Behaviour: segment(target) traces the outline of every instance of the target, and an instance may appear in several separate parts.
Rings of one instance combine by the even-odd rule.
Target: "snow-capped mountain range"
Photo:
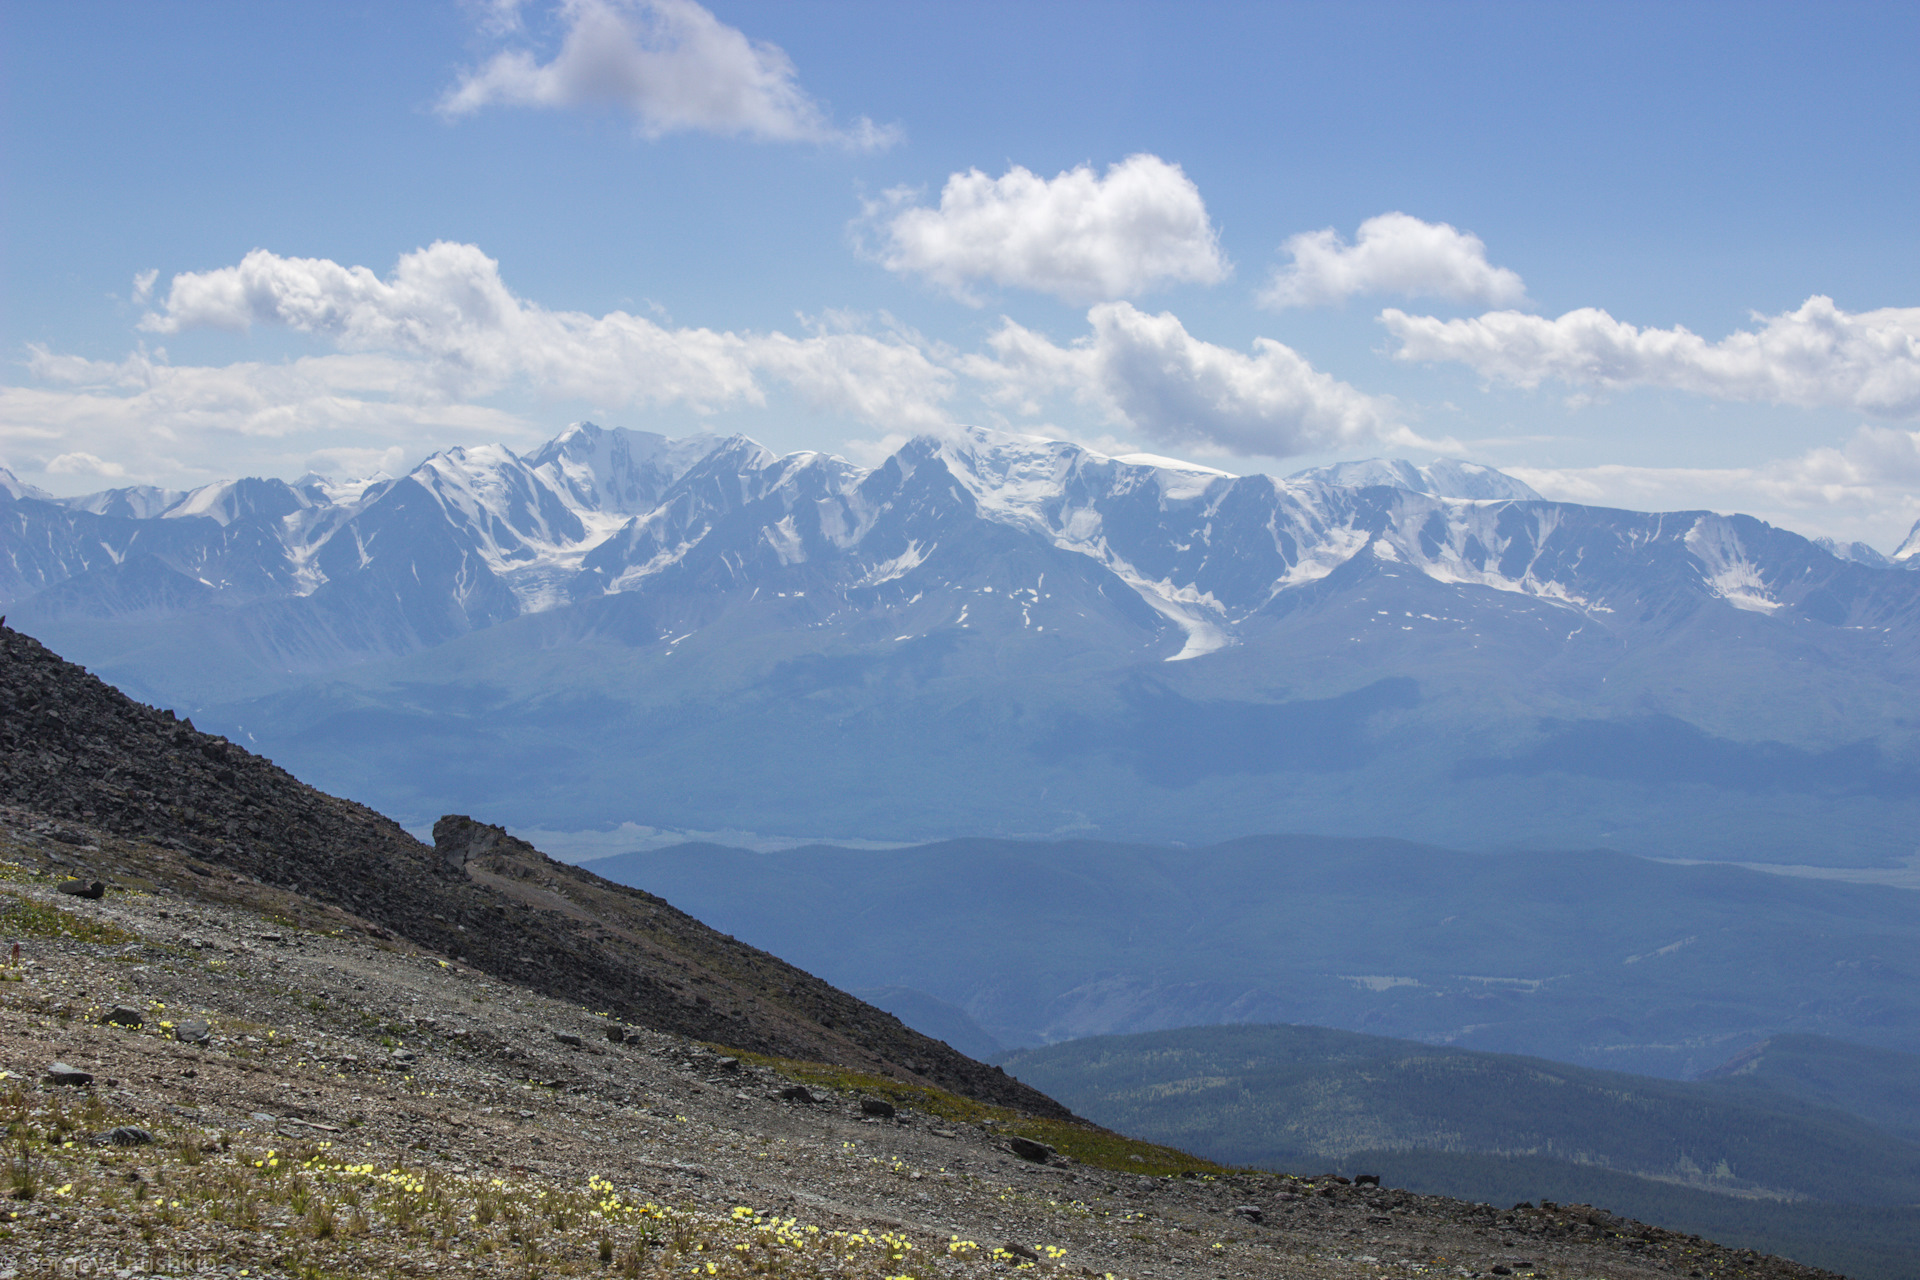
[[[389,807],[457,806],[468,787],[523,825],[769,827],[785,794],[790,832],[888,837],[1067,828],[1194,838],[1243,830],[1352,825],[1441,839],[1475,839],[1469,793],[1567,772],[1619,801],[1621,767],[1591,760],[1594,733],[1654,733],[1659,752],[1734,753],[1694,781],[1732,796],[1755,789],[1736,761],[1802,775],[1785,789],[1811,833],[1861,791],[1875,832],[1909,797],[1907,758],[1918,726],[1886,697],[1909,695],[1920,600],[1920,526],[1894,556],[1814,542],[1742,516],[1609,510],[1547,501],[1515,479],[1469,462],[1358,461],[1277,479],[980,430],[915,438],[872,469],[816,452],[778,456],[745,437],[661,436],[580,423],[525,457],[497,445],[445,450],[400,478],[225,481],[187,492],[139,487],[56,500],[0,472],[0,603],[18,624],[133,690],[232,726],[323,781]],[[585,759],[562,802],[500,781],[553,758]],[[1648,843],[1640,818],[1594,812],[1559,839]],[[405,723],[386,740],[343,747],[342,727],[378,707]],[[478,716],[489,726],[457,747],[467,773],[419,751]],[[1384,797],[1374,774],[1414,750],[1424,783]],[[683,774],[663,795],[634,796],[634,780]],[[893,788],[936,790],[936,821]],[[408,762],[353,779],[368,754]],[[1495,842],[1541,825],[1505,822],[1485,832]],[[577,732],[590,723],[610,736],[592,753]],[[749,771],[714,787],[712,761]],[[1141,782],[1164,791],[1150,821]],[[1187,812],[1204,813],[1210,830],[1181,830]],[[1449,799],[1411,798],[1443,781]]]

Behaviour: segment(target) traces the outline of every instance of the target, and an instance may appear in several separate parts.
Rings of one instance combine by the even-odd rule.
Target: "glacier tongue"
[[[1735,608],[1751,611],[1771,613],[1781,607],[1781,602],[1773,597],[1759,569],[1749,557],[1737,533],[1726,518],[1715,515],[1702,515],[1685,534],[1685,544],[1701,564],[1705,579],[1711,590]]]

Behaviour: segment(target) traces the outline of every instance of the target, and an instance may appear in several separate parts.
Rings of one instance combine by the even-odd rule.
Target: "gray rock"
[[[617,1024],[608,1025],[606,1033],[608,1041],[615,1044],[624,1043],[627,1038],[625,1029]]]
[[[173,1032],[174,1038],[180,1042],[200,1046],[204,1046],[210,1043],[211,1037],[210,1025],[206,1020],[197,1018],[183,1019],[175,1025]]]
[[[1039,1253],[1031,1247],[1017,1242],[1008,1242],[1001,1247],[1007,1253],[1028,1261],[1037,1262],[1041,1259]]]
[[[805,1086],[793,1085],[782,1089],[778,1095],[782,1100],[812,1105],[818,1100]]]
[[[883,1099],[875,1098],[863,1098],[860,1102],[861,1110],[865,1115],[883,1118],[893,1118],[896,1114],[896,1109],[893,1104]]]
[[[1234,1214],[1250,1222],[1257,1224],[1263,1221],[1263,1212],[1259,1207],[1251,1205],[1244,1205],[1233,1208]]]
[[[95,880],[90,882],[72,881],[64,882],[56,887],[61,893],[92,900],[99,900],[104,896],[105,886],[101,881]]]
[[[1058,1153],[1050,1145],[1022,1137],[1010,1137],[1007,1143],[1007,1150],[1022,1159],[1038,1163],[1045,1163]]]
[[[55,1085],[76,1087],[90,1085],[94,1078],[91,1073],[77,1069],[63,1062],[56,1061],[48,1065],[46,1076],[48,1082]]]
[[[155,1137],[150,1131],[134,1126],[118,1126],[104,1132],[93,1135],[92,1141],[95,1145],[130,1146],[152,1145],[155,1141]]]
[[[131,1027],[141,1027],[144,1023],[144,1015],[142,1011],[133,1007],[124,1005],[116,1005],[102,1016],[102,1023]]]
[[[583,1038],[575,1033],[554,1032],[554,1039],[561,1044],[576,1048],[583,1047]]]

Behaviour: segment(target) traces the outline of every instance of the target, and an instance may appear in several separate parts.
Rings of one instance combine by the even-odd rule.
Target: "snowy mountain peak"
[[[540,473],[577,508],[626,515],[642,514],[655,507],[666,490],[718,446],[719,438],[705,432],[677,438],[622,428],[604,428],[590,421],[575,424],[527,457],[527,464]]]
[[[1813,543],[1840,559],[1876,567],[1885,567],[1892,563],[1889,558],[1867,543],[1857,541],[1842,543],[1830,537],[1815,537]]]
[[[44,491],[19,480],[9,469],[0,466],[0,489],[15,499],[26,498],[46,500],[52,497]]]
[[[130,486],[74,497],[54,500],[70,510],[96,515],[140,520],[158,518],[189,495],[186,491],[171,490],[153,486]]]
[[[395,478],[385,472],[377,470],[369,476],[343,481],[338,481],[310,471],[293,482],[293,486],[309,497],[316,506],[351,506],[378,495],[384,486],[390,486]]]
[[[1350,488],[1385,486],[1447,499],[1542,501],[1541,495],[1522,481],[1483,464],[1444,458],[1420,467],[1401,459],[1372,459],[1344,462],[1298,472],[1287,478],[1292,482],[1321,483]]]
[[[243,478],[219,481],[192,490],[161,513],[162,518],[175,519],[198,517],[211,518],[223,527],[242,519],[278,520],[314,505],[311,495],[278,479]]]
[[[1907,537],[1894,552],[1891,558],[1891,562],[1907,567],[1920,567],[1920,520],[1916,522]]]

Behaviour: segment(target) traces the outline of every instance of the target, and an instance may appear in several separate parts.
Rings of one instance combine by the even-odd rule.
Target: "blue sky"
[[[714,3],[667,0],[465,3],[400,5],[10,4],[5,9],[0,464],[56,493],[145,481],[182,488],[220,475],[397,470],[436,448],[494,440],[524,448],[579,418],[665,431],[740,430],[778,449],[821,448],[870,462],[905,434],[968,422],[1278,474],[1341,457],[1467,455],[1521,475],[1552,496],[1646,508],[1716,507],[1891,549],[1920,513],[1920,8],[1903,5],[1088,4]]]

